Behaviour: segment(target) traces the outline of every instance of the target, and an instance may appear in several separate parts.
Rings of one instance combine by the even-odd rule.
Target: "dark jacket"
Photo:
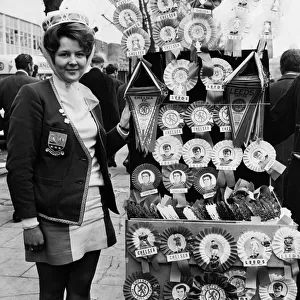
[[[92,160],[89,153],[75,128],[73,127],[72,122],[68,124],[64,122],[65,117],[59,112],[60,104],[54,93],[50,83],[51,79],[22,87],[12,106],[12,111],[7,141],[8,147],[7,167],[8,171],[7,181],[16,212],[21,219],[33,217],[38,215],[49,220],[70,224],[82,224],[84,211],[91,171]],[[107,158],[120,149],[126,143],[115,128],[106,134],[102,124],[101,108],[98,104],[92,111],[92,115],[96,122],[99,133],[95,148],[95,152],[104,180],[104,186],[101,190],[102,205],[118,214],[112,186],[107,167]],[[62,136],[67,135],[66,143],[62,150],[64,155],[55,156],[49,152],[49,132]]]
[[[117,100],[116,95],[115,87],[113,79],[109,76],[102,73],[100,69],[96,68],[92,68],[88,73],[84,74],[80,80],[81,83],[88,87],[97,98],[99,100],[102,111],[104,127],[106,131],[108,131],[117,125],[120,119]]]
[[[294,141],[292,154],[287,176],[286,195],[283,204],[291,210],[293,219],[299,224],[300,220],[300,201],[298,200],[300,193],[300,179],[299,175],[300,165],[300,92],[300,78],[298,75],[287,91],[279,100],[271,110],[271,117],[272,121],[271,123],[272,133],[267,140],[276,145],[285,140],[293,134],[294,134]]]
[[[297,73],[291,73],[282,76],[277,82],[271,84],[270,89],[270,100],[271,108],[273,107],[288,89],[294,80],[297,76]],[[286,166],[288,166],[288,161],[291,155],[292,150],[293,146],[294,135],[292,135],[284,141],[279,144],[275,146],[277,160],[284,164]],[[274,184],[275,190],[280,199],[284,199],[284,187],[286,179],[286,175],[288,171],[288,167],[285,172],[272,184]]]
[[[38,79],[31,77],[27,75],[23,72],[18,70],[15,74],[5,78],[0,81],[0,109],[4,108],[4,132],[5,136],[7,135],[9,122],[9,113],[11,105],[17,94],[22,86],[26,84],[34,83],[38,81]]]

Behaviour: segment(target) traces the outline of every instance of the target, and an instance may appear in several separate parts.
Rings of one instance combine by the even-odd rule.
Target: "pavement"
[[[7,154],[5,150],[0,150],[0,299],[11,300],[38,300],[39,296],[38,277],[35,264],[26,262],[24,258],[24,248],[21,223],[12,223],[12,217],[13,209],[6,181],[6,174],[5,163]],[[121,215],[111,214],[117,237],[117,242],[114,246],[102,251],[94,279],[92,285],[91,294],[92,300],[124,300],[122,289],[125,278],[125,223],[126,215],[123,206],[124,200],[128,199],[129,195],[129,176],[122,164],[127,154],[127,147],[125,146],[116,154],[116,160],[118,167],[109,169],[116,197],[117,205]]]

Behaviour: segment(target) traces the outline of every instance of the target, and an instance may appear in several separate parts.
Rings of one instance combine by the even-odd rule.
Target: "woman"
[[[24,241],[27,261],[36,262],[39,278],[41,300],[62,299],[66,288],[68,300],[89,299],[90,286],[95,272],[101,249],[112,246],[116,241],[114,230],[110,219],[109,210],[118,213],[107,167],[107,159],[123,146],[128,135],[130,112],[126,104],[119,124],[108,133],[103,130],[101,111],[98,101],[88,88],[77,82],[88,66],[94,52],[94,37],[86,18],[78,14],[53,12],[43,24],[45,32],[41,48],[54,72],[53,77],[44,81],[24,86],[15,99],[12,109],[8,140],[7,178],[12,200],[16,211],[22,220],[24,231]]]

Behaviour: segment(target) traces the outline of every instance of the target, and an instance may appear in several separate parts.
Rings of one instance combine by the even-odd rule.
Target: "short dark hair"
[[[187,288],[186,287],[186,286],[181,284],[181,285],[176,286],[176,290],[179,289],[184,289],[185,292]]]
[[[201,153],[201,148],[198,146],[196,146],[192,148],[192,152],[194,153],[199,150]]]
[[[43,44],[45,48],[49,53],[51,57],[52,61],[54,61],[54,57],[56,52],[60,46],[60,38],[65,37],[69,38],[78,42],[83,49],[87,57],[91,54],[95,41],[93,31],[92,29],[85,25],[80,23],[73,22],[71,23],[64,23],[56,25],[47,30],[44,35]]]
[[[108,64],[105,69],[106,69],[106,74],[110,75],[111,74],[112,74],[116,71],[118,71],[118,69],[115,65],[111,64]]]
[[[174,175],[174,174],[178,173],[181,177],[182,175],[181,171],[176,170],[176,171],[173,172],[173,177]]]
[[[227,148],[226,147],[223,151],[223,154],[228,153],[232,154],[230,153],[232,153],[231,149]]]
[[[300,49],[288,49],[290,50],[286,50],[282,55],[280,59],[280,69],[282,74],[284,74],[286,72],[292,71],[296,72],[300,72]]]
[[[33,64],[33,60],[30,54],[23,54],[18,55],[15,59],[16,70],[21,69],[25,70],[28,66],[29,62],[31,64]]]
[[[203,174],[203,181],[205,177],[209,177],[210,181],[212,178],[213,177],[209,174],[205,174],[204,176]]]
[[[276,288],[281,287],[283,290],[283,284],[279,282],[275,282],[273,285],[273,288]]]
[[[169,144],[164,144],[163,146],[163,150],[167,150],[165,149],[170,148],[171,150],[171,145]]]
[[[150,177],[151,175],[149,171],[143,171],[141,174],[142,177],[145,173],[146,174]]]

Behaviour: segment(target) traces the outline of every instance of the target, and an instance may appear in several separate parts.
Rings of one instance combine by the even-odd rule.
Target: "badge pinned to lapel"
[[[48,140],[48,146],[45,151],[50,153],[51,155],[56,156],[62,156],[66,153],[63,150],[65,147],[67,139],[67,134],[65,134],[63,133],[50,131],[49,133]]]

